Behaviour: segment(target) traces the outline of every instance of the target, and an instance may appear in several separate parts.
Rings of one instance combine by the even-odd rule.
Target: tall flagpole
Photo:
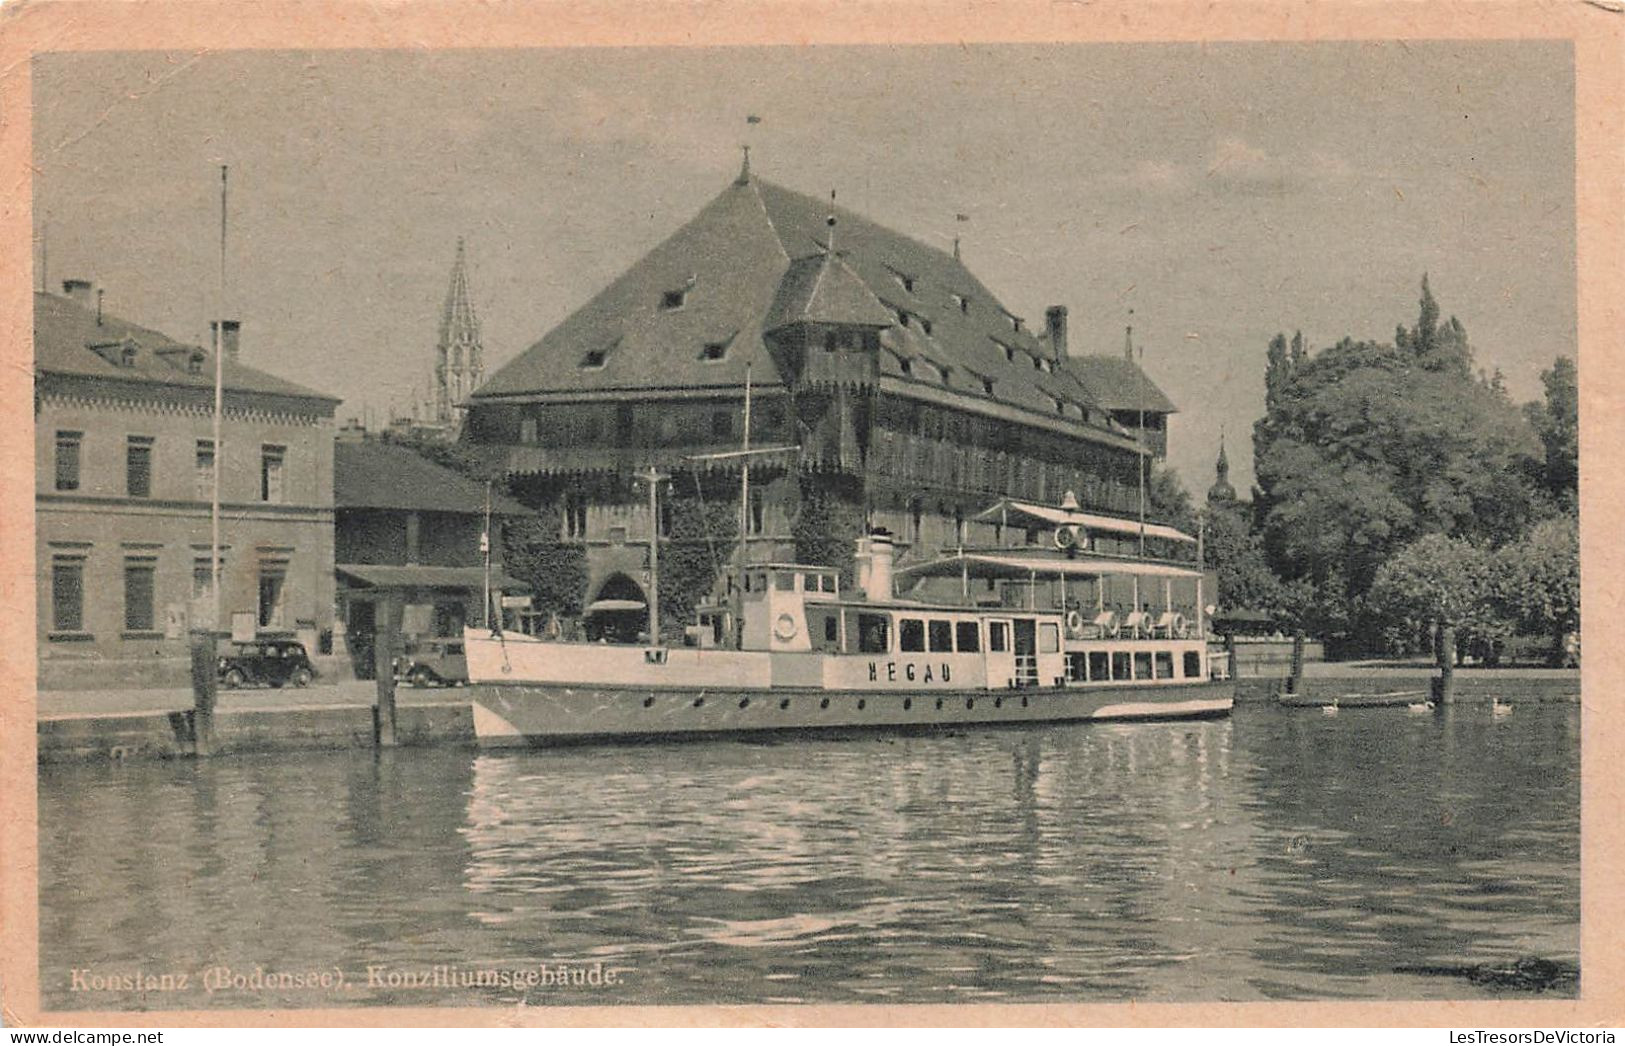
[[[211,565],[213,608],[212,630],[219,632],[222,622],[221,507],[220,480],[224,455],[222,427],[223,401],[223,373],[224,323],[226,287],[227,201],[228,166],[221,164],[219,261],[217,307],[219,313],[214,322],[214,353],[215,357],[211,510]]]
[[[1147,499],[1146,494],[1145,426],[1144,391],[1137,381],[1138,421],[1136,432],[1139,534],[1138,542],[1140,559],[1145,557]],[[1126,331],[1126,354],[1130,361],[1134,362],[1135,352],[1132,341],[1132,326],[1127,326]],[[1140,359],[1143,363],[1143,348],[1140,352]]]

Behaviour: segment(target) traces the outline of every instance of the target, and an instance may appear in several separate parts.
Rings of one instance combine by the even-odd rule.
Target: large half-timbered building
[[[749,561],[841,559],[864,523],[892,531],[905,562],[956,544],[995,544],[999,524],[971,518],[999,496],[1057,504],[1068,491],[1090,510],[1132,518],[1140,507],[1139,467],[1165,450],[1166,417],[1175,408],[1130,359],[1068,354],[1066,308],[1052,306],[1036,324],[1010,310],[953,253],[936,249],[844,209],[754,177],[747,168],[696,216],[474,392],[464,439],[482,446],[525,501],[556,510],[562,537],[587,549],[587,604],[624,609],[644,596],[646,544],[653,524],[672,542],[703,542],[722,577],[742,521]],[[666,506],[652,522],[638,473],[652,464],[672,474]],[[745,446],[746,383],[750,385],[749,445],[790,448],[776,454],[716,458]],[[742,512],[738,469],[749,460],[751,492]],[[674,522],[686,513],[705,521],[704,533]]]

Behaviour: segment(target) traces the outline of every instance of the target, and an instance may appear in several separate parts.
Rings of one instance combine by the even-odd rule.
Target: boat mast
[[[735,597],[734,632],[737,641],[742,623],[743,596],[747,564],[748,537],[750,517],[749,494],[749,463],[752,385],[751,380],[751,363],[747,359],[746,366],[743,417],[743,431],[741,471],[741,492],[738,567]]]
[[[211,593],[213,601],[211,631],[218,634],[222,623],[221,506],[220,489],[221,472],[224,461],[222,424],[223,406],[223,365],[226,280],[227,188],[228,167],[221,164],[221,208],[218,295],[220,314],[214,321],[214,390],[212,429],[211,524]]]
[[[649,488],[649,507],[650,525],[649,548],[648,621],[649,641],[651,645],[659,645],[659,567],[658,563],[660,530],[657,493],[659,483],[671,477],[660,472],[652,464],[647,472],[639,474],[639,478],[647,481]]]
[[[484,524],[480,541],[481,550],[483,557],[483,595],[482,624],[489,629],[491,621],[491,544],[490,540],[491,524],[491,482],[488,478],[486,485]]]

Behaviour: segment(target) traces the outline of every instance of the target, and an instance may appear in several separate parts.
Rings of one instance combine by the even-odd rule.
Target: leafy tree
[[[1425,534],[1439,534],[1491,546],[1520,535],[1534,514],[1534,495],[1527,478],[1540,449],[1527,420],[1503,394],[1470,373],[1471,352],[1459,321],[1440,324],[1438,308],[1424,280],[1420,315],[1414,327],[1398,331],[1394,345],[1349,340],[1281,367],[1283,336],[1271,342],[1266,414],[1254,428],[1259,513],[1266,559],[1284,580],[1305,580],[1315,589],[1317,612],[1323,623],[1358,629],[1365,608],[1361,600],[1390,556]]]
[[[1389,623],[1391,634],[1415,634],[1419,627],[1437,629],[1442,638],[1439,654],[1441,659],[1454,656],[1455,638],[1487,640],[1503,635],[1506,630],[1495,603],[1496,556],[1469,541],[1430,533],[1409,544],[1381,566],[1370,589],[1367,606]]]
[[[1571,515],[1559,515],[1536,524],[1525,539],[1502,547],[1496,558],[1497,596],[1504,613],[1526,632],[1551,636],[1553,663],[1562,663],[1564,636],[1580,628],[1580,560],[1577,518]]]
[[[1177,473],[1157,463],[1153,463],[1150,468],[1146,491],[1146,515],[1151,520],[1165,523],[1190,532],[1194,532],[1195,522],[1195,513],[1190,495],[1185,489]]]
[[[1570,357],[1558,356],[1551,367],[1541,374],[1546,396],[1543,402],[1531,402],[1524,407],[1525,414],[1543,445],[1544,457],[1540,474],[1540,485],[1555,506],[1563,511],[1574,511],[1578,497],[1578,392],[1577,369]]]
[[[1242,505],[1213,506],[1206,516],[1203,553],[1205,565],[1216,573],[1218,582],[1217,603],[1227,610],[1246,609],[1281,615],[1286,609],[1287,596],[1281,581],[1270,569],[1265,558],[1261,537],[1251,526],[1245,509]]]

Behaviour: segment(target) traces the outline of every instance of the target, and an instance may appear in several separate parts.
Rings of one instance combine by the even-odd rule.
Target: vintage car
[[[468,681],[468,673],[464,643],[461,637],[420,638],[408,644],[406,654],[395,660],[395,678],[406,680],[418,687],[461,685]]]
[[[307,687],[317,674],[302,643],[289,639],[262,639],[250,641],[224,641],[220,644],[217,672],[221,684],[228,688],[238,688],[250,683],[279,687],[290,684],[296,687]]]

